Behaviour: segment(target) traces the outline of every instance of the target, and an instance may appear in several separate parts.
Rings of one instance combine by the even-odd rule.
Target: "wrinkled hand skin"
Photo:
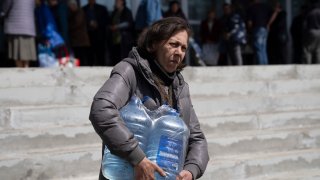
[[[164,171],[156,164],[145,157],[141,162],[134,167],[135,175],[135,179],[138,180],[155,180],[155,172],[157,172],[161,175],[164,176],[166,175]]]
[[[186,170],[182,170],[176,178],[176,180],[193,180],[193,178],[191,172],[190,172]]]

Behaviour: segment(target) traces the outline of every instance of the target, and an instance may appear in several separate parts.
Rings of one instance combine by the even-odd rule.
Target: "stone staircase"
[[[198,67],[188,68],[182,72],[190,86],[193,104],[207,138],[209,146],[210,159],[207,170],[201,180],[255,179],[300,179],[320,179],[320,65],[304,66],[287,65],[289,66],[253,66],[231,67]],[[0,69],[0,180],[11,180],[52,179],[71,180],[76,179],[85,180],[98,179],[101,155],[101,141],[94,131],[88,119],[92,98],[110,74],[111,68],[95,67],[96,68],[28,69]]]
[[[38,180],[47,179],[84,179],[82,180],[98,179],[99,164],[101,157],[101,141],[94,131],[88,119],[90,108],[90,104],[95,93],[109,75],[111,69],[105,68],[84,68],[70,69],[67,68],[63,69],[0,69],[0,100],[1,104],[0,110],[0,180],[37,179]]]
[[[319,66],[268,66],[248,67],[224,67],[216,69],[193,69],[188,78],[192,93],[193,102],[209,144],[210,161],[206,173],[201,179],[208,180],[217,179],[221,180],[232,179],[285,179],[320,179],[320,75]]]

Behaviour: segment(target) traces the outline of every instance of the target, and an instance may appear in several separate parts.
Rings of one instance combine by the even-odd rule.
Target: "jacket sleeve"
[[[128,160],[131,164],[135,165],[139,163],[145,156],[145,155],[141,149],[138,145],[138,141],[134,137],[133,135],[125,125],[119,114],[119,109],[125,105],[128,101],[133,93],[135,89],[136,83],[135,74],[134,70],[132,66],[126,62],[122,62],[115,66],[111,73],[110,77],[101,88],[94,97],[93,103],[92,104],[89,118],[94,128],[97,133],[101,138],[104,144],[106,144],[111,153],[119,156]]]
[[[185,162],[184,169],[190,171],[192,174],[194,179],[200,178],[203,174],[209,161],[208,148],[206,139],[201,129],[200,128],[200,124],[194,110],[191,100],[189,90],[187,85],[186,89],[187,93],[187,104],[189,107],[185,109],[188,111],[190,119],[189,120],[190,135],[189,139],[189,143],[187,152],[187,156]]]

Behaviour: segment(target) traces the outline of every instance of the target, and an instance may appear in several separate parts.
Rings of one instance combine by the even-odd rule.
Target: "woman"
[[[35,0],[4,0],[2,6],[1,13],[4,17],[4,32],[8,38],[8,53],[9,59],[13,59],[15,61],[16,67],[29,67],[31,61],[36,61],[37,57],[36,58],[35,36],[36,36],[34,11],[35,7]]]
[[[90,119],[96,131],[112,153],[128,160],[134,167],[136,179],[154,179],[154,171],[164,175],[164,171],[157,165],[147,159],[145,154],[138,145],[138,142],[130,131],[126,127],[119,115],[119,109],[127,104],[133,94],[141,98],[148,96],[152,98],[144,105],[150,109],[154,109],[164,104],[168,104],[179,111],[190,132],[189,142],[184,167],[177,178],[186,180],[199,178],[203,174],[209,159],[206,140],[200,128],[199,122],[192,106],[188,86],[180,73],[184,66],[182,62],[188,47],[188,39],[191,33],[190,28],[184,19],[176,17],[165,18],[156,22],[140,36],[137,48],[133,48],[128,57],[116,65],[113,70],[110,77],[97,93],[94,98],[90,114]],[[100,172],[100,179],[104,179],[103,178]]]
[[[180,5],[179,1],[173,0],[174,1],[170,1],[169,5],[169,9],[164,13],[164,17],[180,17],[186,20],[186,17],[181,8]]]
[[[222,26],[220,22],[216,17],[216,13],[214,9],[213,8],[207,13],[207,17],[203,20],[201,21],[200,28],[200,39],[202,44],[203,54],[202,52],[202,57],[206,64],[206,65],[211,66],[216,65],[218,64],[219,54],[219,44],[221,39],[220,36],[222,32]]]
[[[130,51],[133,45],[133,19],[131,11],[126,7],[126,1],[124,0],[116,0],[115,3],[115,8],[111,15],[111,24],[110,28],[111,32],[111,52],[112,67],[116,64],[122,59],[128,56],[128,54]]]
[[[89,64],[89,52],[90,42],[89,37],[87,33],[87,29],[85,15],[83,11],[78,5],[76,1],[77,0],[70,0],[68,1],[69,13],[68,21],[69,25],[69,32],[70,44],[73,51],[75,57],[80,59],[80,65],[83,66],[88,66]]]

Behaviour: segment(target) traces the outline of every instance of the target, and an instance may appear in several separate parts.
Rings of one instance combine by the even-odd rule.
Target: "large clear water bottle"
[[[142,150],[145,152],[148,141],[148,136],[151,130],[152,124],[152,120],[149,115],[150,111],[144,106],[142,102],[138,97],[134,96],[133,95],[130,102],[120,110],[120,114],[126,125],[129,129],[134,135],[137,140],[139,141],[139,145]]]
[[[189,136],[189,130],[182,119],[180,118],[178,113],[173,109],[168,106],[161,106],[158,110],[157,114],[158,118],[154,120],[153,129],[149,136],[148,145],[146,151],[146,155],[148,159],[154,162],[160,166],[166,173],[166,177],[163,177],[158,173],[155,174],[157,180],[175,180],[180,171],[183,169],[184,161],[186,154],[187,145]]]
[[[129,129],[134,135],[139,142],[139,146],[145,151],[147,144],[148,139],[148,135],[151,129],[152,121],[146,111],[147,111],[138,97],[133,96],[127,105],[120,109],[120,114],[126,125]],[[108,179],[115,180],[130,180],[134,179],[134,171],[132,165],[128,161],[117,156],[112,154],[107,147],[105,147],[104,154],[102,162],[102,170],[103,176]]]
[[[133,180],[134,178],[134,170],[132,166],[128,161],[117,156],[112,154],[111,153],[107,147],[105,145],[105,148],[102,163],[102,173],[105,178],[112,180]]]

